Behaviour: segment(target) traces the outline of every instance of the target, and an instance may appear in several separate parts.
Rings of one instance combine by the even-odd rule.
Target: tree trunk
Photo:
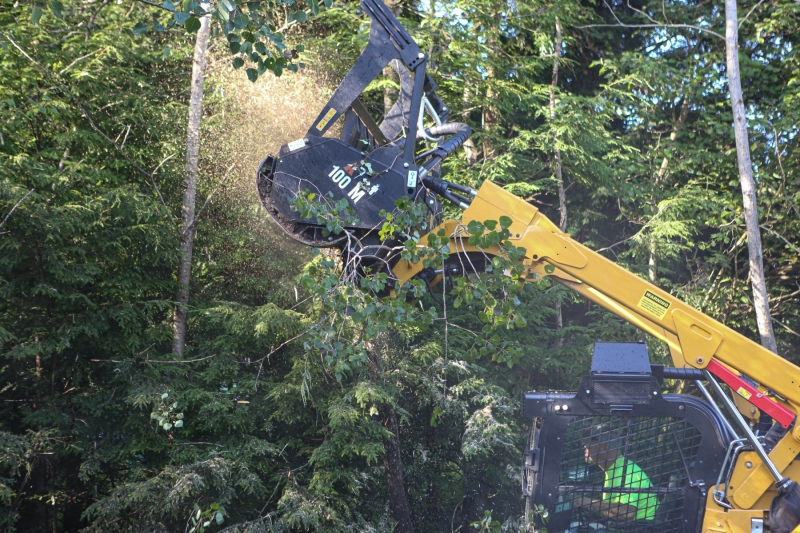
[[[738,55],[738,21],[736,0],[725,0],[727,72],[734,125],[736,148],[740,181],[743,197],[743,204],[748,245],[750,278],[753,292],[753,298],[761,344],[776,353],[777,348],[772,325],[763,266],[762,248],[758,217],[758,210],[755,185],[749,148],[749,140],[741,84]]]
[[[561,153],[558,147],[558,135],[555,127],[552,132],[554,145],[554,158],[555,164],[554,173],[556,177],[559,201],[560,214],[559,227],[565,233],[567,226],[567,210],[565,190],[563,181]],[[550,117],[552,121],[556,116],[556,111],[555,92],[558,84],[559,62],[562,46],[562,31],[559,19],[557,16],[555,20],[556,28],[556,43],[554,53],[553,71],[550,92]],[[559,332],[563,327],[562,305],[560,300],[556,300],[555,305],[557,329]],[[556,347],[563,347],[563,337],[559,336],[556,340]]]
[[[486,101],[483,107],[482,122],[482,127],[484,131],[484,137],[482,149],[484,160],[487,161],[497,156],[497,150],[487,138],[486,133],[495,128],[500,123],[499,116],[499,111],[495,104],[498,96],[494,89],[493,84],[495,80],[495,68],[490,59],[486,66]],[[496,48],[498,47],[497,39],[493,31],[488,31],[486,39],[486,47],[490,54],[497,54]],[[492,16],[493,24],[492,29],[497,28],[500,22],[500,17],[498,13]]]
[[[413,526],[404,488],[404,484],[397,419],[394,411],[391,407],[387,407],[386,420],[385,424],[391,435],[383,441],[385,452],[384,460],[389,496],[390,510],[393,518],[397,521],[397,527],[393,530],[397,533],[413,533]]]
[[[561,153],[558,147],[558,138],[557,131],[553,129],[554,152],[555,166],[555,175],[557,182],[560,212],[560,216],[559,227],[563,233],[566,231],[567,223],[567,209],[565,191],[562,173],[562,166]],[[551,120],[555,119],[556,114],[555,91],[558,83],[559,67],[559,61],[562,48],[562,31],[559,19],[557,16],[555,20],[556,28],[556,42],[554,56],[553,71],[550,92],[550,116]]]
[[[180,260],[178,273],[179,293],[174,315],[174,330],[172,352],[176,357],[183,357],[187,323],[187,309],[191,271],[193,242],[195,233],[195,207],[202,112],[204,77],[211,22],[210,15],[201,17],[201,25],[196,37],[193,62],[186,156],[184,189],[181,214],[182,221],[181,230]]]
[[[651,233],[648,240],[648,251],[649,255],[648,266],[648,278],[650,282],[655,284],[657,280],[657,268],[658,264],[657,255],[657,241],[654,235]]]
[[[472,138],[470,136],[463,144],[465,152],[465,157],[467,162],[470,166],[476,163],[479,156],[479,152]],[[465,110],[470,107],[472,96],[469,87],[464,87],[462,95],[462,99]]]

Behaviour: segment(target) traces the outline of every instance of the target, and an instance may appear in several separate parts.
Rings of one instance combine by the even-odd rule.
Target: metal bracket
[[[442,126],[442,121],[431,103],[425,95],[422,96],[422,104],[418,118],[418,126],[417,124],[418,131],[425,139],[431,142],[437,142],[443,137],[434,137],[428,134],[424,127],[423,121],[425,112],[427,112],[434,120],[437,126]]]

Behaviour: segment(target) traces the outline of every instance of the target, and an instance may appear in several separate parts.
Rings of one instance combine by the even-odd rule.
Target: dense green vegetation
[[[292,140],[254,125],[292,122],[297,114],[285,97],[317,110],[320,86],[330,92],[366,43],[367,27],[354,2],[259,3],[252,19],[219,26],[233,0],[220,1],[213,40],[216,66],[207,80],[199,206],[214,193],[198,220],[185,358],[177,361],[170,355],[189,84],[194,16],[170,28],[172,13],[143,1],[0,3],[0,531],[391,531],[394,526],[387,475],[393,432],[398,437],[405,491],[416,531],[465,531],[481,519],[513,532],[523,512],[518,464],[527,429],[517,399],[522,390],[574,387],[588,366],[594,340],[647,340],[654,360],[666,361],[666,349],[616,318],[547,282],[519,286],[513,278],[495,277],[446,284],[443,307],[416,284],[417,300],[375,298],[376,280],[335,293],[324,290],[341,283],[336,259],[295,246],[266,220],[250,184],[259,156],[250,147]],[[395,4],[408,29],[433,58],[432,72],[454,117],[475,127],[471,147],[445,165],[449,178],[476,186],[488,178],[560,219],[553,148],[559,147],[567,193],[567,231],[577,239],[755,340],[756,333],[724,60],[723,15],[715,3],[431,0]],[[800,158],[797,119],[800,114],[800,4],[789,0],[741,2],[740,57],[759,198],[767,280],[780,355],[800,363]],[[251,48],[280,51],[284,41],[301,56],[296,62],[246,54],[248,24],[273,8],[284,34],[252,38]],[[557,16],[563,29],[564,47],[552,111],[550,106]],[[380,116],[389,77],[371,88],[365,101]],[[259,77],[261,92],[248,93],[240,83]],[[269,91],[270,71],[282,74],[280,90]],[[561,302],[563,326],[557,326],[556,302]],[[178,13],[200,9],[186,0]]]

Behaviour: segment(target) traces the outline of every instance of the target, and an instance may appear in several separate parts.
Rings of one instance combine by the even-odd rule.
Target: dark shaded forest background
[[[356,3],[270,3],[299,70],[276,77],[267,70],[252,84],[231,57],[254,60],[216,28],[212,40],[202,130],[197,222],[186,350],[180,361],[170,355],[193,36],[159,3],[113,0],[16,3],[1,0],[0,25],[0,530],[29,532],[202,531],[255,532],[282,531],[392,531],[384,443],[396,420],[405,485],[416,532],[465,531],[487,511],[508,531],[515,531],[523,512],[519,464],[527,430],[518,399],[523,390],[570,389],[588,369],[593,341],[645,340],[655,363],[668,361],[665,347],[600,309],[547,282],[526,285],[520,295],[518,327],[502,331],[502,343],[484,339],[478,304],[442,307],[426,295],[417,309],[428,321],[377,318],[369,351],[323,350],[313,339],[331,313],[314,289],[329,259],[291,241],[267,218],[255,194],[254,175],[261,158],[302,135],[366,43],[368,26]],[[491,179],[560,220],[553,150],[560,150],[567,203],[567,230],[573,237],[749,337],[758,339],[752,305],[742,207],[725,68],[724,17],[721,4],[704,0],[674,2],[555,0],[431,0],[391,5],[432,60],[431,71],[454,118],[474,127],[471,143],[444,167],[449,178],[474,186]],[[800,156],[797,125],[800,114],[800,4],[791,0],[745,0],[739,4],[741,70],[759,204],[765,272],[780,355],[800,363]],[[365,100],[377,117],[397,84],[389,75],[370,86]],[[563,29],[563,54],[550,110],[557,18]],[[298,9],[310,14],[287,21],[286,13]]]

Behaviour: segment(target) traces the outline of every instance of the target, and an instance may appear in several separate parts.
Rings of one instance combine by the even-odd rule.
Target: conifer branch
[[[712,30],[695,25],[685,24],[664,23],[653,18],[643,11],[632,6],[629,0],[627,3],[628,7],[635,12],[639,13],[652,23],[650,24],[627,24],[622,22],[608,3],[604,0],[604,5],[608,7],[617,24],[593,24],[581,26],[577,26],[578,29],[594,28],[599,27],[616,27],[640,29],[647,28],[669,28],[692,29],[712,35],[724,41],[724,36]]]
[[[118,144],[106,134],[103,130],[99,128],[83,105],[66,85],[55,75],[33,58],[26,52],[8,35],[6,35],[7,40],[25,57],[37,67],[44,75],[52,80],[65,92],[69,95],[71,99],[79,109],[93,130],[95,130],[100,136],[113,145],[117,152],[135,168],[140,173],[147,177],[150,181],[150,183],[156,191],[162,205],[166,208],[166,204],[153,175],[145,170],[130,158]]]
[[[671,28],[692,29],[709,34],[721,39],[725,39],[722,35],[716,32],[695,25],[683,24],[672,24],[658,23],[656,24],[594,24],[581,26],[577,26],[578,29],[596,28],[603,27],[609,27],[613,28],[617,27],[628,28]]]
[[[0,224],[0,228],[7,222],[13,213],[24,201],[35,189],[32,189],[26,193],[12,208]]]

